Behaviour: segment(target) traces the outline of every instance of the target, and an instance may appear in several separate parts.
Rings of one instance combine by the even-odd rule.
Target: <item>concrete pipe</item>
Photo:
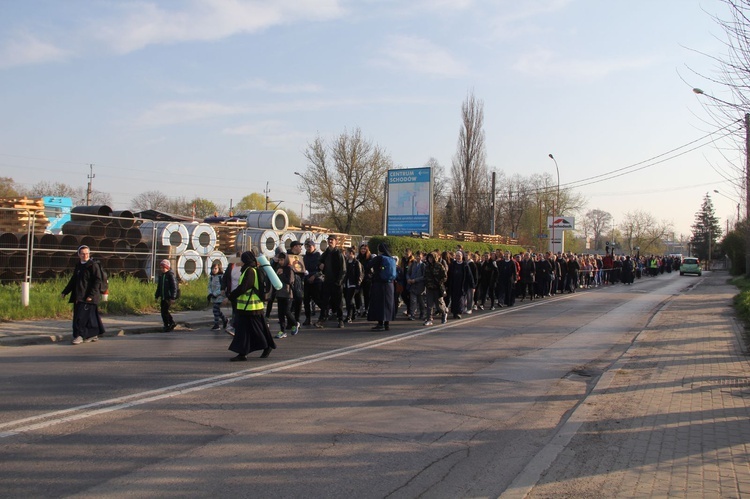
[[[123,259],[119,256],[110,256],[107,261],[107,268],[112,270],[113,272],[122,270],[124,268]]]
[[[114,224],[110,224],[105,227],[105,237],[111,239],[116,239],[121,238],[121,233],[122,229],[118,225]]]
[[[83,245],[87,246],[90,248],[91,252],[98,251],[98,239],[91,236],[83,236],[79,238],[80,245],[78,246]]]
[[[246,224],[248,228],[270,229],[277,231],[286,231],[289,225],[287,213],[282,210],[269,211],[248,211],[240,212],[238,215],[246,217]]]
[[[34,252],[32,259],[32,269],[42,271],[50,268],[52,264],[52,259],[51,255]]]
[[[111,253],[113,252],[115,247],[114,240],[105,238],[98,241],[98,252]]]
[[[74,221],[66,222],[62,227],[62,233],[68,235],[104,237],[106,233],[104,224],[99,220],[88,220],[82,221]]]
[[[147,243],[141,241],[133,246],[132,247],[132,252],[138,254],[149,254],[150,250],[147,244]]]
[[[187,224],[185,225],[189,235],[189,248],[196,251],[202,256],[206,256],[216,249],[217,237],[215,230],[211,225],[204,223],[198,223],[196,224]]]
[[[20,247],[19,240],[19,235],[14,233],[6,232],[1,234],[0,235],[0,248],[9,249],[17,249]]]
[[[66,269],[69,257],[69,254],[64,252],[54,252],[51,257],[50,268],[57,272],[62,272]]]
[[[178,278],[182,281],[191,281],[200,278],[203,272],[203,261],[200,254],[194,250],[187,250],[178,256],[176,269]]]
[[[124,270],[130,272],[138,270],[140,267],[140,263],[138,257],[135,255],[132,254],[124,256],[123,261],[123,266]]]
[[[119,253],[130,252],[132,248],[131,244],[125,239],[117,239],[113,241],[113,251]]]
[[[183,253],[187,248],[189,240],[188,232],[186,228],[183,224],[174,222],[150,222],[143,223],[139,229],[143,240],[151,242],[155,236],[157,244],[157,249],[163,250],[166,248],[170,249],[177,254]]]
[[[26,269],[26,256],[25,252],[13,252],[8,255],[8,262],[7,269],[15,273],[24,273]]]
[[[122,229],[121,233],[120,238],[125,239],[132,245],[136,245],[142,241],[142,236],[141,232],[138,228],[132,227],[128,229]]]
[[[61,245],[61,240],[63,236],[59,235],[49,234],[43,234],[40,239],[39,244],[39,248],[44,249],[48,249],[53,250],[58,249]]]
[[[216,261],[221,264],[222,271],[226,271],[228,264],[228,260],[224,253],[220,251],[215,250],[208,254],[205,261],[204,267],[207,274],[210,274],[211,268]]]
[[[79,243],[79,239],[77,236],[66,234],[62,236],[59,247],[62,249],[70,249],[77,250]]]
[[[109,223],[107,217],[112,217],[112,210],[109,206],[103,205],[95,205],[91,206],[76,206],[71,209],[71,221],[83,221],[100,220],[103,225]]]
[[[135,222],[135,218],[133,212],[126,210],[116,210],[111,213],[112,219],[112,224],[117,226],[123,229],[128,229],[134,226]]]

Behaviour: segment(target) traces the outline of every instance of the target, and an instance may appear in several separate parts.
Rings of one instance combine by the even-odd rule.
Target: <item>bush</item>
[[[29,294],[29,307],[21,307],[21,284],[15,283],[0,286],[0,320],[5,321],[31,319],[72,319],[72,307],[68,302],[69,294],[64,300],[60,296],[69,279],[69,275],[45,282],[32,282]],[[109,301],[100,303],[100,310],[103,315],[138,315],[158,312],[159,303],[154,299],[156,285],[152,282],[144,282],[137,278],[110,276],[109,281]],[[207,276],[203,275],[200,279],[180,284],[181,297],[175,304],[172,310],[203,310],[209,307],[206,302]]]

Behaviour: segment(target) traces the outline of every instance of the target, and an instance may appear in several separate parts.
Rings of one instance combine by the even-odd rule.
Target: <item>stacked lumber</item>
[[[502,244],[503,237],[499,235],[481,234],[477,234],[475,239],[479,242],[491,244]]]
[[[226,221],[218,224],[212,224],[213,227],[217,235],[217,241],[215,249],[222,252],[226,255],[234,255],[236,238],[240,231],[246,227],[246,221]]]
[[[34,234],[43,234],[49,223],[49,221],[44,212],[44,203],[42,199],[29,199],[24,197],[22,198],[0,198],[0,232],[6,232],[21,233],[28,232],[30,225],[34,220]]]
[[[468,231],[460,231],[455,235],[455,240],[471,242],[476,241],[476,236],[477,235],[472,232]]]
[[[331,229],[319,226],[317,226],[309,224],[304,224],[303,222],[302,227],[301,227],[303,231],[317,232],[320,233],[328,233],[332,232]]]
[[[449,240],[453,240],[455,239],[453,234],[448,234],[438,233],[438,238],[440,239]]]

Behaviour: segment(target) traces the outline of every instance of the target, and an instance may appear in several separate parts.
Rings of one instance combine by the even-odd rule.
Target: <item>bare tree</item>
[[[170,201],[167,195],[159,191],[147,191],[138,195],[131,200],[131,205],[134,210],[142,211],[145,210],[151,210],[168,211]]]
[[[382,214],[384,185],[387,170],[392,167],[392,160],[380,147],[363,138],[361,130],[357,128],[351,134],[346,131],[328,145],[319,137],[309,144],[304,154],[309,164],[302,178],[301,190],[311,189],[314,194],[313,201],[318,208],[322,209],[338,231],[350,234],[355,225],[357,215],[361,210],[378,211]]]
[[[22,194],[28,197],[43,197],[47,196],[62,197],[70,197],[75,205],[84,205],[86,201],[86,188],[82,187],[77,188],[64,183],[59,182],[39,181]],[[91,200],[93,205],[106,205],[111,206],[112,199],[110,194],[95,190],[92,190],[92,196]]]
[[[498,232],[501,234],[518,238],[524,216],[531,203],[531,189],[527,180],[519,174],[515,174],[509,178],[504,178],[498,189],[499,199],[497,203],[498,221]]]
[[[477,100],[472,91],[462,105],[462,121],[456,153],[453,159],[451,171],[452,176],[451,197],[454,205],[456,224],[469,230],[478,230],[481,225],[481,216],[488,213],[481,207],[486,207],[488,198],[485,141],[485,136],[483,128],[483,101]]]
[[[586,212],[582,225],[592,232],[594,240],[594,249],[601,249],[602,235],[610,228],[612,221],[612,215],[608,212],[598,209],[593,209]]]
[[[665,221],[658,221],[649,213],[644,212],[640,210],[633,211],[625,214],[625,219],[620,225],[620,229],[625,240],[623,245],[626,252],[633,252],[635,248],[639,248],[642,254],[662,254],[665,246],[664,243],[665,238],[670,234],[673,229],[671,222]]]

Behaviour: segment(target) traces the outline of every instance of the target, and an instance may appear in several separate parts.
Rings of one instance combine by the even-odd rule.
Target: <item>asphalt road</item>
[[[230,364],[229,336],[207,330],[106,338],[97,343],[76,346],[57,344],[1,350],[0,357],[0,494],[4,497],[207,497],[493,497],[498,497],[546,446],[606,368],[614,363],[667,299],[695,281],[674,274],[640,280],[633,286],[621,285],[523,303],[509,309],[483,312],[429,328],[400,319],[388,334],[370,331],[370,323],[342,329],[309,330],[280,341],[270,358]]]

